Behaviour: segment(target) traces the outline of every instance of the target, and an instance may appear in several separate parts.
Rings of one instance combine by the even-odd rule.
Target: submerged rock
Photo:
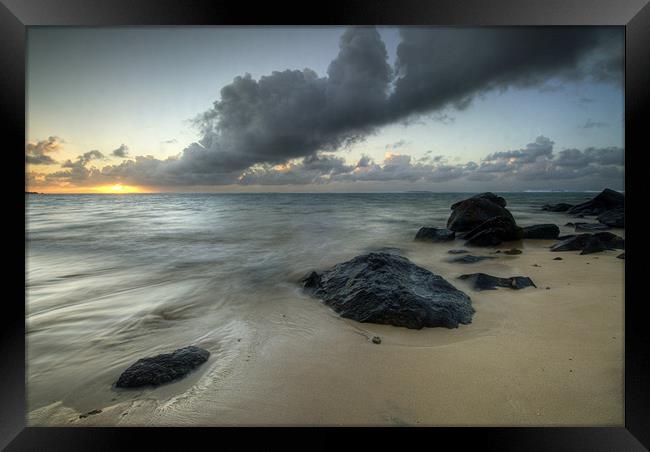
[[[533,281],[529,277],[517,276],[506,278],[495,277],[484,273],[476,273],[474,274],[465,274],[460,276],[459,279],[464,280],[468,280],[473,283],[473,288],[478,291],[487,290],[492,290],[498,287],[504,287],[514,289],[520,289],[531,286],[536,287]]]
[[[464,249],[452,249],[447,251],[449,252],[447,253],[452,254],[460,254],[469,253],[469,251]]]
[[[611,227],[604,224],[598,223],[575,223],[575,232],[586,231],[584,232],[598,231],[609,230],[610,228]]]
[[[588,201],[575,206],[568,210],[568,214],[576,215],[580,214],[585,215],[599,215],[609,210],[617,208],[622,208],[624,205],[624,195],[616,191],[609,189],[604,189],[602,192],[592,199]]]
[[[470,324],[475,311],[471,305],[471,298],[439,276],[416,265],[406,258],[398,255],[385,253],[369,253],[354,258],[319,274],[313,272],[303,280],[305,288],[314,296],[320,299],[343,317],[362,322],[388,324],[415,329],[426,327],[439,327],[456,328],[460,324]]]
[[[476,246],[495,246],[500,244],[505,241],[512,241],[521,239],[523,235],[523,230],[512,221],[503,217],[493,217],[464,234],[462,238],[467,240],[465,245]]]
[[[565,203],[560,203],[556,204],[547,204],[542,207],[542,210],[553,212],[563,212],[567,211],[573,207],[573,205]]]
[[[428,227],[423,227],[416,233],[415,240],[418,241],[422,241],[439,242],[450,241],[455,239],[455,232],[447,229],[442,228]]]
[[[155,386],[181,378],[207,360],[210,354],[207,350],[194,346],[189,346],[184,348],[178,349],[172,353],[159,355],[141,359],[132,365],[123,372],[116,383],[116,387],[131,388],[145,386]]]
[[[557,239],[559,235],[560,231],[558,226],[554,224],[540,224],[536,225],[523,227],[523,239]]]
[[[447,228],[454,231],[459,232],[469,231],[488,220],[496,217],[504,219],[514,225],[515,221],[512,215],[505,207],[506,200],[491,193],[483,193],[456,203],[451,206],[452,212],[447,223]]]
[[[464,256],[452,259],[451,259],[447,262],[456,263],[461,263],[466,264],[479,262],[485,260],[491,259],[495,259],[495,257],[487,256],[479,256],[469,255],[469,254]]]
[[[611,209],[604,212],[597,217],[598,221],[602,223],[611,227],[621,228],[625,228],[624,211],[624,207],[619,207],[617,208]]]

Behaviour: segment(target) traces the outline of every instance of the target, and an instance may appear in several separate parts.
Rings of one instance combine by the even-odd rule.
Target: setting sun
[[[134,186],[123,185],[118,183],[113,185],[101,186],[94,188],[94,191],[101,193],[113,194],[134,193],[138,193],[142,191]]]

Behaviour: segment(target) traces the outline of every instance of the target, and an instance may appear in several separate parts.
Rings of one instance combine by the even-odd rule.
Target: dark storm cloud
[[[49,165],[57,163],[49,154],[59,151],[62,147],[63,140],[60,138],[55,136],[51,136],[46,140],[41,140],[37,142],[31,142],[26,144],[25,149],[25,159],[27,164],[36,165]]]
[[[447,180],[479,172],[496,174],[508,170],[508,158],[520,165],[532,165],[521,171],[543,172],[539,158],[550,160],[548,143],[533,143],[524,149],[493,154],[477,168],[433,162],[411,161],[410,156],[392,156],[380,166],[366,158],[354,177],[353,173],[321,168],[314,165],[346,165],[324,156],[323,151],[336,151],[358,142],[384,125],[396,122],[412,122],[425,113],[446,123],[451,118],[440,111],[467,108],[475,97],[491,90],[502,90],[512,87],[543,87],[550,79],[611,81],[619,79],[622,54],[622,31],[614,28],[478,28],[474,29],[405,27],[402,31],[395,68],[389,66],[386,48],[377,31],[370,26],[347,29],[341,37],[338,54],[322,77],[310,69],[275,71],[256,80],[248,74],[238,77],[221,89],[221,95],[211,108],[194,119],[202,138],[184,149],[180,157],[161,160],[145,157],[103,168],[100,174],[143,185],[213,185],[285,180],[334,180],[356,177],[377,180]],[[276,165],[290,165],[289,170]]]
[[[484,28],[464,29],[407,27],[401,30],[402,41],[397,50],[396,70],[399,76],[395,84],[395,91],[390,100],[392,114],[408,115],[421,113],[447,105],[452,105],[459,109],[466,108],[476,94],[493,89],[505,89],[509,87],[527,87],[541,85],[551,77],[571,79],[590,77],[600,80],[614,80],[622,67],[622,63],[617,67],[614,62],[622,57],[622,32],[617,29],[589,28]]]
[[[124,158],[128,156],[128,152],[129,148],[124,144],[121,144],[118,148],[112,151],[111,155],[117,157]]]

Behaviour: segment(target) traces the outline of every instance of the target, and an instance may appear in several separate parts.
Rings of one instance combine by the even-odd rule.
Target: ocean
[[[413,237],[421,226],[445,227],[452,203],[472,195],[465,193],[380,193],[372,194],[145,194],[123,195],[30,195],[26,197],[26,306],[28,411],[61,401],[82,411],[90,393],[109,401],[124,396],[108,390],[119,372],[137,359],[197,343],[210,349],[214,358],[223,363],[222,376],[228,373],[228,360],[235,356],[228,344],[264,342],[260,326],[281,300],[291,298],[301,300],[299,279],[313,269],[323,269],[367,251],[382,248],[414,249]],[[594,197],[593,193],[553,193],[501,193],[519,225],[546,223],[565,224],[565,215],[541,211],[542,204],[559,202],[578,203]]]

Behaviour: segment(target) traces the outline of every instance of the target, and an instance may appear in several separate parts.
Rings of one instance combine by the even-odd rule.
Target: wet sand
[[[238,425],[348,425],[499,426],[550,425],[619,426],[624,423],[624,261],[616,258],[620,250],[582,256],[577,252],[549,252],[553,240],[528,240],[499,247],[504,250],[512,246],[523,249],[522,255],[491,254],[495,249],[471,249],[472,254],[499,256],[495,259],[467,265],[447,263],[449,249],[462,247],[462,241],[439,244],[410,243],[403,251],[410,260],[442,276],[471,297],[476,310],[472,324],[453,329],[438,328],[418,330],[359,323],[341,318],[319,301],[303,295],[295,285],[286,284],[221,336],[195,342],[213,352],[208,362],[183,380],[154,389],[118,391],[109,387],[124,368],[114,368],[86,391],[28,412],[28,425],[111,426],[192,425],[199,426]],[[475,292],[467,282],[455,279],[461,274],[479,272],[505,277],[518,275],[531,277],[538,288]],[[103,411],[81,419],[78,415],[97,409]],[[381,344],[371,343],[372,336],[381,336]]]

